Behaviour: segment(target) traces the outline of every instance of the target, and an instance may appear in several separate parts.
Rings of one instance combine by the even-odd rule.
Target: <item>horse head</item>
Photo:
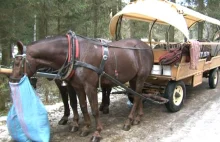
[[[25,69],[25,61],[26,55],[24,53],[25,49],[26,49],[22,42],[18,41],[17,43],[18,51],[17,56],[16,54],[14,60],[13,64],[13,68],[12,72],[10,76],[10,82],[19,82],[23,75],[24,75]]]

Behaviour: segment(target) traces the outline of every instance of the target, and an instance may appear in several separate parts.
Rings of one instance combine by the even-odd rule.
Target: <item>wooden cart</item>
[[[186,62],[186,56],[182,56],[181,60],[177,63],[173,65],[168,65],[164,66],[159,63],[159,58],[163,55],[169,52],[169,48],[177,43],[166,42],[167,48],[165,49],[153,49],[154,55],[154,65],[151,76],[146,80],[145,92],[153,92],[158,95],[161,95],[169,100],[169,102],[165,104],[168,110],[172,112],[175,112],[180,110],[183,104],[184,99],[186,95],[186,89],[185,85],[191,85],[194,87],[201,84],[203,80],[203,77],[208,77],[209,83],[210,88],[214,88],[217,86],[219,78],[219,73],[218,68],[220,65],[220,55],[217,54],[213,55],[209,52],[209,59],[205,58],[200,58],[198,61],[197,69],[195,70],[190,69],[190,62]],[[129,19],[143,21],[147,22],[152,23],[149,34],[149,40],[145,43],[151,45],[152,48],[154,44],[163,44],[165,43],[151,42],[151,36],[152,30],[155,23],[159,24],[163,24],[170,25],[181,31],[185,37],[185,42],[181,44],[189,44],[190,39],[189,36],[189,28],[193,27],[196,23],[204,21],[215,25],[220,26],[220,21],[174,3],[164,0],[139,0],[129,4],[114,16],[112,18],[109,26],[111,35],[116,39],[120,32],[121,22],[125,19]],[[220,46],[218,42],[200,42],[200,45],[208,45],[213,48],[215,48],[211,50],[220,50],[217,46]]]

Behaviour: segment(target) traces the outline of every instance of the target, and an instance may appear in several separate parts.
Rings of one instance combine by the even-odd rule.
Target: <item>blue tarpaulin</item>
[[[13,83],[9,82],[9,83],[11,90],[11,94],[13,101],[13,105],[8,115],[8,117],[7,121],[9,133],[10,133],[13,139],[15,139],[16,138],[12,136],[16,133],[21,132],[18,127],[12,128],[10,128],[14,126],[9,124],[14,124],[16,123],[11,121],[19,121],[20,125],[22,131],[25,135],[28,138],[27,141],[29,140],[39,142],[48,142],[50,138],[50,128],[47,111],[46,110],[44,106],[39,97],[31,85],[27,76],[25,75],[20,81],[19,83]],[[25,136],[21,134],[20,134],[21,136]]]

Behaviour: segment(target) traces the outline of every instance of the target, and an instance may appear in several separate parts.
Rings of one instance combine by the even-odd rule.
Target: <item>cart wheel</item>
[[[168,110],[168,111],[172,112],[176,112],[180,110],[183,104],[183,101],[186,95],[186,90],[185,85],[183,81],[171,81],[167,84],[167,88],[166,86],[164,97],[168,99],[169,101],[169,102],[165,104],[165,105]]]
[[[214,68],[216,69],[212,69],[209,74],[209,85],[211,89],[212,89],[216,88],[218,83],[219,77],[219,75],[218,68]]]

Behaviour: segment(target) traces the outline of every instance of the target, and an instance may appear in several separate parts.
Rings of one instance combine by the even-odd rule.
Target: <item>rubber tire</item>
[[[209,77],[209,85],[211,89],[213,89],[217,87],[219,79],[219,73],[218,68],[217,68],[210,70]],[[217,74],[217,82],[215,83],[214,79],[215,81],[216,72]]]
[[[186,96],[186,89],[185,85],[183,81],[169,81],[166,88],[165,89],[164,97],[168,99],[169,100],[165,105],[168,111],[172,112],[176,112],[180,110],[182,108],[184,101],[184,100]],[[174,91],[177,86],[181,86],[183,91],[183,97],[180,104],[178,105],[175,104],[173,99]]]

